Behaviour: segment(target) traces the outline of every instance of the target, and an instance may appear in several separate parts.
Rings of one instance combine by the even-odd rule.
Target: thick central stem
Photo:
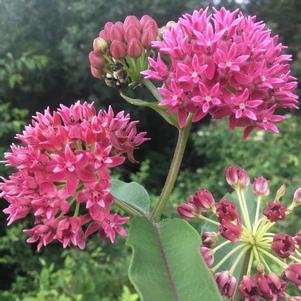
[[[192,124],[191,117],[189,117],[184,128],[179,130],[178,140],[168,174],[158,202],[157,203],[151,215],[151,219],[158,221],[160,218],[162,212],[166,206],[167,202],[172,191],[174,187],[179,171],[187,143],[189,136]]]

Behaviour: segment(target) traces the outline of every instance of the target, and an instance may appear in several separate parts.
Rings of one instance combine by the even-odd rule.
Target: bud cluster
[[[215,276],[216,281],[222,295],[226,297],[232,298],[236,290],[245,301],[278,300],[285,298],[286,300],[299,301],[298,297],[289,296],[287,292],[288,283],[294,284],[301,289],[301,230],[294,237],[288,234],[270,232],[275,224],[288,218],[295,208],[301,205],[301,187],[295,191],[290,207],[286,207],[281,200],[285,195],[286,189],[284,185],[279,188],[273,200],[269,202],[270,190],[269,181],[263,177],[259,177],[254,180],[251,187],[249,174],[243,169],[236,166],[229,166],[225,173],[226,182],[235,190],[235,196],[215,202],[213,195],[203,187],[196,193],[188,198],[187,202],[178,205],[178,212],[184,219],[200,219],[212,224],[217,231],[204,232],[201,234],[202,242],[200,252],[204,260]],[[236,272],[244,257],[247,259],[247,268],[244,276],[239,282],[236,278]],[[254,200],[256,204],[256,212],[251,213]],[[229,270],[224,269],[228,261],[229,265]],[[216,217],[216,220],[212,219],[212,215]],[[223,252],[223,255],[215,256]]]
[[[119,21],[115,23],[107,22],[104,27],[100,32],[98,37],[93,40],[93,50],[89,54],[89,59],[91,67],[91,72],[94,77],[99,78],[103,78],[108,86],[121,88],[132,82],[136,83],[140,81],[140,72],[146,69],[148,65],[147,59],[150,54],[150,50],[152,41],[156,40],[158,33],[158,26],[154,19],[145,14],[140,20],[135,16],[127,16],[123,23]]]

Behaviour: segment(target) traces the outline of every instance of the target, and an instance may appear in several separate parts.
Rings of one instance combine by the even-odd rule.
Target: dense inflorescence
[[[149,58],[151,68],[143,72],[145,77],[158,81],[163,85],[158,89],[163,97],[160,105],[168,107],[168,111],[177,114],[180,126],[184,127],[188,114],[192,115],[194,123],[208,115],[215,119],[229,118],[230,129],[243,126],[245,139],[255,127],[276,133],[278,133],[278,127],[274,124],[281,121],[285,118],[277,113],[277,109],[296,109],[298,104],[298,97],[294,92],[297,86],[296,78],[291,75],[290,68],[291,55],[283,54],[284,46],[278,42],[278,36],[272,36],[270,31],[263,22],[256,21],[256,17],[245,16],[238,10],[231,12],[222,7],[219,11],[215,8],[213,14],[208,15],[207,9],[183,15],[177,23],[169,23],[163,32],[161,41],[153,41],[153,47],[158,49],[157,59]]]
[[[32,124],[25,127],[22,134],[16,136],[22,145],[11,145],[11,152],[5,153],[5,165],[14,167],[18,170],[0,183],[1,195],[10,205],[3,211],[8,215],[8,225],[29,215],[34,215],[34,227],[23,231],[31,236],[27,241],[31,243],[38,242],[38,249],[57,239],[64,247],[75,245],[82,249],[85,247],[85,239],[96,231],[102,238],[109,237],[113,243],[117,233],[125,237],[126,231],[121,227],[128,219],[110,211],[113,199],[110,193],[110,169],[122,164],[127,156],[131,161],[136,162],[132,152],[147,139],[145,132],[137,133],[137,121],[131,121],[129,115],[122,112],[115,114],[111,107],[106,111],[102,110],[97,113],[92,104],[78,102],[70,107],[62,106],[52,114],[48,108],[43,114],[39,113],[32,119]]]
[[[263,177],[256,178],[252,184],[252,190],[250,186],[250,179],[246,171],[240,167],[230,166],[226,171],[226,179],[228,183],[235,191],[235,196],[229,195],[229,199],[225,199],[215,202],[212,194],[207,190],[203,188],[188,198],[187,202],[178,205],[178,213],[187,220],[200,219],[218,228],[218,232],[206,231],[201,234],[202,242],[200,253],[208,266],[214,274],[218,286],[222,295],[232,298],[237,289],[245,301],[259,301],[263,298],[276,301],[282,299],[297,301],[299,297],[290,297],[286,291],[289,281],[301,289],[301,231],[294,236],[280,233],[270,232],[277,222],[288,218],[295,208],[301,205],[300,188],[296,190],[290,206],[286,207],[281,201],[285,193],[285,186],[281,186],[273,200],[262,206],[264,198],[270,197],[270,190],[269,181]],[[236,278],[239,273],[239,266],[243,260],[243,257],[247,259],[245,274],[239,282]],[[256,200],[256,212],[251,213],[253,204]],[[211,218],[216,217],[217,221]]]

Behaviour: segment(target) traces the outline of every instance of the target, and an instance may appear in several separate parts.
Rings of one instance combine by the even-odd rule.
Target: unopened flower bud
[[[140,20],[140,24],[144,27],[146,23],[151,22],[152,22],[156,23],[154,19],[148,15],[144,15]]]
[[[296,205],[301,205],[301,187],[299,187],[299,189],[298,187],[294,193],[294,195],[293,200]]]
[[[144,50],[143,46],[142,45],[138,39],[134,38],[130,40],[127,46],[127,53],[130,57],[137,58],[141,56]]]
[[[290,235],[284,234],[275,234],[273,239],[272,246],[272,250],[277,253],[280,257],[285,258],[287,258],[291,256],[295,251],[295,243],[294,239]]]
[[[126,45],[122,42],[117,40],[113,40],[110,46],[110,52],[112,56],[116,59],[122,59],[126,54]]]
[[[213,232],[204,232],[201,237],[202,239],[202,243],[204,247],[210,248],[214,247],[215,243],[216,245],[217,237],[217,233]]]
[[[226,174],[226,179],[229,185],[233,187],[234,188],[244,188],[249,185],[250,181],[250,179],[246,171],[242,168],[235,166],[229,166],[226,171],[225,176]]]
[[[301,264],[299,263],[293,263],[288,266],[288,267],[285,271],[285,278],[289,281],[293,283],[298,286],[299,289],[301,289]]]
[[[125,32],[128,28],[134,27],[138,28],[139,31],[141,28],[141,24],[138,19],[137,17],[132,15],[133,16],[127,16],[126,19],[125,19],[123,24]]]
[[[108,44],[106,40],[100,37],[96,38],[95,38],[93,42],[93,50],[96,52],[103,52],[101,53],[105,52],[108,47]]]
[[[199,191],[189,197],[188,202],[189,203],[194,204],[194,205],[199,213],[200,213],[203,211],[207,211],[213,209],[215,206],[215,201],[212,194],[208,190],[204,188],[200,188]]]
[[[261,196],[268,196],[270,193],[270,188],[269,181],[263,177],[262,176],[255,179],[253,185],[253,190],[256,195]]]
[[[301,297],[295,296],[296,297],[292,297],[288,300],[291,301],[301,301]]]
[[[89,54],[89,61],[92,67],[93,67],[97,69],[98,69],[104,64],[104,60],[101,54],[98,53],[94,51],[91,51]]]
[[[120,27],[119,23],[117,23],[112,26],[110,30],[110,37],[112,41],[118,40],[119,41],[123,41],[124,39],[124,30],[121,22],[120,21],[121,25]]]
[[[185,219],[191,219],[197,216],[196,210],[193,204],[181,203],[177,208],[177,210],[180,216]]]
[[[286,185],[284,184],[282,185],[281,186],[277,191],[276,196],[276,198],[274,199],[279,200],[284,196],[286,191]]]
[[[272,222],[276,222],[280,220],[285,220],[286,216],[287,209],[279,200],[275,200],[275,201],[268,202],[267,206],[266,207],[263,212],[264,215]]]
[[[236,281],[235,277],[231,275],[229,271],[223,271],[225,272],[220,272],[215,274],[215,279],[216,281],[221,294],[226,297],[232,298],[233,295],[235,291],[237,281]]]
[[[133,39],[135,39],[140,40],[141,36],[141,34],[140,30],[136,27],[128,27],[125,31],[125,40],[128,42]]]
[[[112,40],[111,39],[110,34],[111,29],[114,24],[111,22],[107,22],[105,25],[103,30],[99,33],[99,37],[100,37],[108,41]]]
[[[156,40],[158,34],[158,30],[153,30],[149,27],[145,29],[144,28],[141,40],[143,47],[148,48],[146,49],[151,48],[151,46],[152,42]]]
[[[200,252],[204,260],[208,267],[212,266],[212,265],[214,262],[214,256],[213,251],[209,248],[205,247],[201,247],[200,250]]]
[[[92,66],[90,66],[90,69],[92,76],[96,78],[100,78],[102,76],[101,71],[97,69]]]

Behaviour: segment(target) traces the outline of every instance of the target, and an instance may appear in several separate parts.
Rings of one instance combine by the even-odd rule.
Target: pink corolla
[[[208,115],[215,119],[229,118],[231,130],[242,126],[245,130],[244,135],[245,139],[253,129],[258,128],[275,133],[279,133],[276,123],[281,122],[285,117],[278,114],[278,109],[298,109],[298,97],[295,93],[297,85],[296,78],[291,75],[290,67],[291,55],[283,53],[284,46],[278,42],[278,36],[273,36],[270,31],[263,22],[257,21],[255,16],[244,16],[238,9],[232,12],[222,8],[208,15],[207,9],[183,15],[178,22],[164,28],[161,40],[152,42],[153,47],[158,49],[157,58],[149,58],[150,69],[142,72],[145,77],[158,81],[163,85],[158,89],[163,98],[160,104],[167,107],[169,112],[178,114],[180,127],[184,127],[187,117],[191,113],[194,123]]]
[[[8,225],[29,215],[34,215],[34,227],[23,231],[31,236],[27,241],[31,243],[37,243],[38,249],[56,240],[62,243],[63,247],[77,246],[83,250],[86,238],[95,232],[99,233],[101,238],[107,237],[114,243],[116,233],[126,237],[126,231],[122,226],[128,219],[110,211],[114,200],[110,193],[111,182],[110,177],[110,169],[120,165],[125,161],[126,157],[135,162],[133,151],[146,140],[146,132],[137,132],[137,121],[131,121],[130,116],[121,112],[115,114],[111,108],[97,112],[92,104],[78,102],[70,107],[62,106],[52,114],[48,108],[43,114],[39,113],[33,117],[31,125],[26,126],[22,134],[17,135],[17,139],[21,142],[20,146],[12,144],[10,152],[5,153],[5,164],[18,169],[0,184],[1,196],[10,204],[4,211],[8,216]]]

